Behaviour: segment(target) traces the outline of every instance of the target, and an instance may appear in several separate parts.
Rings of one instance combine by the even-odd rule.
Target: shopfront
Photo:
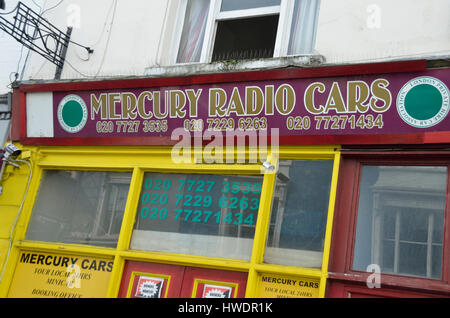
[[[450,69],[427,69],[424,61],[200,75],[187,77],[31,84],[21,86],[14,94],[13,141],[23,152],[18,158],[29,163],[6,167],[0,204],[7,216],[0,229],[3,238],[13,233],[11,240],[2,240],[3,270],[0,291],[2,297],[24,297],[253,298],[349,296],[343,291],[346,287],[366,289],[367,265],[380,264],[388,287],[412,275],[419,283],[406,286],[419,294],[428,292],[448,293],[447,216],[446,192],[448,180],[446,144],[450,143],[449,98]],[[418,100],[426,100],[429,106],[425,113]],[[413,251],[408,254],[400,245],[410,244]],[[402,231],[405,226],[413,232],[407,239]],[[427,219],[427,230],[415,228]],[[417,211],[412,218],[407,216],[413,205]],[[349,280],[349,271],[362,277]],[[417,180],[423,181],[420,187],[409,186]],[[418,264],[410,264],[420,254]]]

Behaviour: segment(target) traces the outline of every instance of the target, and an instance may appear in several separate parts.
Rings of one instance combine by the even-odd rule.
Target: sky
[[[27,57],[29,49],[25,48],[22,49],[22,45],[11,36],[2,30],[0,30],[0,94],[4,94],[10,91],[9,85],[14,79],[14,73],[20,73],[18,79],[21,79],[22,69]],[[5,0],[6,4],[5,10],[0,9],[0,13],[2,17],[9,21],[13,21],[14,13],[4,15],[2,14],[12,10],[16,7],[19,1],[17,0]],[[41,0],[22,0],[23,3],[39,13],[40,9],[38,6],[46,1]]]

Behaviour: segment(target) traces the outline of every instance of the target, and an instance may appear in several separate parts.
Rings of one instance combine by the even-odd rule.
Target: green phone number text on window
[[[236,194],[240,193],[245,194],[260,194],[261,190],[262,184],[258,182],[257,183],[245,182],[235,182],[223,181],[222,186],[221,193],[229,193]],[[216,184],[216,181],[200,180],[184,180],[182,179],[177,181],[175,185],[177,191],[184,191],[202,193],[206,192],[209,193],[211,192]],[[147,190],[164,191],[168,191],[172,189],[172,179],[162,179],[158,178],[154,179],[148,177],[144,182],[144,188]]]
[[[202,180],[182,179],[146,178],[143,183],[143,192],[140,198],[140,208],[139,215],[140,219],[182,221],[196,223],[211,223],[235,225],[245,224],[253,226],[255,222],[255,215],[259,207],[262,182],[233,181],[234,176],[226,180]]]
[[[170,214],[167,208],[155,208],[143,207],[139,216],[143,219],[147,218],[157,220],[164,220],[168,218],[173,218],[173,220],[183,220],[187,222],[202,223],[206,223],[210,222],[218,224],[222,223],[239,225],[246,224],[250,226],[253,226],[255,222],[254,213],[244,215],[243,213],[235,212],[221,213],[221,211],[216,212],[207,210],[174,209]]]
[[[258,210],[259,204],[259,197],[252,198],[244,197],[229,197],[221,196],[218,201],[216,207],[224,209],[240,209],[244,210],[248,209],[253,210]],[[184,207],[201,207],[208,208],[212,206],[213,201],[212,197],[208,195],[207,196],[184,194],[186,195],[179,194],[175,194],[175,205],[180,205]],[[156,193],[143,193],[141,199],[141,204],[158,205],[165,205],[169,202],[169,197],[167,193],[160,194]]]

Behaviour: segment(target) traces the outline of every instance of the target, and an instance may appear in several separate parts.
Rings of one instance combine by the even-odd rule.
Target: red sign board
[[[450,131],[449,113],[450,109],[450,68],[419,71],[326,77],[271,79],[213,83],[213,80],[195,84],[135,87],[99,89],[91,89],[63,90],[52,91],[53,134],[50,139],[78,143],[82,140],[92,144],[107,144],[132,144],[162,144],[175,144],[182,137],[189,136],[205,140],[232,135],[255,135],[276,136],[284,140],[310,140],[314,138],[345,143],[353,136],[364,143],[362,136],[396,136],[445,132]],[[39,144],[39,138],[32,138],[35,144]]]

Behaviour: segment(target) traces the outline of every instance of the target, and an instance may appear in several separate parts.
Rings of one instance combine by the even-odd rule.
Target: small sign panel
[[[229,286],[223,286],[206,284],[205,283],[203,291],[202,298],[231,298],[231,294],[233,288]]]
[[[258,297],[265,298],[317,298],[319,295],[319,280],[310,278],[298,277],[294,277],[274,275],[262,274],[259,278],[259,293]]]
[[[162,278],[141,276],[139,279],[137,289],[136,287],[136,292],[135,297],[144,298],[161,298],[161,292],[163,288],[164,283],[164,279]]]
[[[106,297],[111,272],[113,264],[113,260],[75,255],[71,255],[36,252],[22,251],[19,257],[19,261],[16,267],[8,297],[17,298],[83,298]]]

